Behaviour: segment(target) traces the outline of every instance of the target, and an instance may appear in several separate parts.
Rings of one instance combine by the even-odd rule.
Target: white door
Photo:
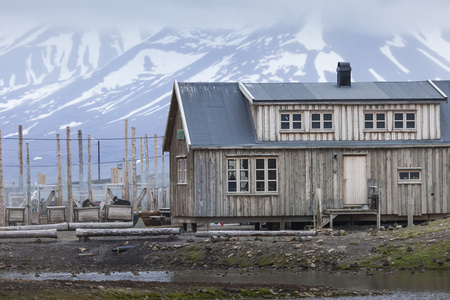
[[[368,203],[367,186],[367,175],[366,171],[367,165],[367,155],[351,155],[349,156],[344,156],[344,182],[345,186],[344,195],[344,205],[349,206],[354,206]]]

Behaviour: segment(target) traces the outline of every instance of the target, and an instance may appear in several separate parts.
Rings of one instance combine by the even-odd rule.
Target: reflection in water
[[[208,282],[270,284],[287,284],[313,286],[323,286],[353,290],[370,290],[385,291],[393,293],[385,296],[355,297],[347,298],[352,300],[367,299],[383,300],[388,299],[450,299],[450,272],[442,271],[431,271],[413,274],[407,271],[400,271],[392,274],[380,271],[374,271],[369,275],[364,272],[352,272],[332,273],[320,271],[293,272],[289,271],[260,271],[256,270],[246,271],[231,270],[223,271],[195,271],[182,271],[178,272],[168,271],[126,272],[113,272],[109,274],[99,273],[36,273],[0,272],[0,278],[11,279],[42,280],[49,280],[54,279],[61,280],[114,281],[122,280],[139,281],[178,282]]]

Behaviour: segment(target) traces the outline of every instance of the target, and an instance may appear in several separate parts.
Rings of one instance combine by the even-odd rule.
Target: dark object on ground
[[[135,248],[135,246],[122,246],[118,247],[114,248],[116,249],[112,249],[113,252],[119,253],[127,251],[127,250]]]
[[[120,199],[115,196],[112,200],[113,200],[113,205],[126,205],[130,206],[131,205],[130,201],[126,200]]]

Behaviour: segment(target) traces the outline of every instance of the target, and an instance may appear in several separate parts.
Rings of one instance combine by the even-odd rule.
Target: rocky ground
[[[339,227],[332,231],[326,229],[311,238],[281,236],[277,237],[232,237],[224,241],[212,242],[210,238],[196,237],[192,232],[170,237],[118,237],[92,238],[87,241],[79,241],[73,232],[58,232],[58,239],[16,239],[0,240],[0,274],[13,271],[33,274],[37,278],[44,272],[69,272],[76,276],[81,273],[94,272],[103,273],[125,271],[139,272],[153,270],[236,270],[256,272],[260,270],[290,270],[294,272],[305,270],[347,271],[360,270],[367,272],[377,269],[408,269],[420,272],[437,269],[450,270],[450,219],[444,219],[408,228],[390,228],[385,231],[377,231],[370,227]],[[208,298],[265,298],[352,295],[357,292],[334,289],[283,285],[203,284],[167,283],[123,281],[117,282],[46,281],[32,281],[1,279],[0,298],[73,299],[109,299],[121,296],[132,299],[189,298],[203,297]],[[134,246],[124,252],[117,253],[116,249],[121,246]],[[211,228],[211,230],[228,230],[229,226]],[[231,229],[254,229],[241,226]]]

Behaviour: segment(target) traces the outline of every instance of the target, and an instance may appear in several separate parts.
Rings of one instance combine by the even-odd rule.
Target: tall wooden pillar
[[[70,128],[68,125],[66,128],[67,141],[66,146],[67,144],[67,187],[68,195],[67,199],[68,203],[68,222],[72,222],[73,220],[73,208],[72,187],[72,181],[71,160],[71,151],[70,132]]]
[[[23,142],[22,125],[19,125],[18,128],[18,140],[19,138],[18,150],[19,170],[19,188],[20,192],[23,192],[24,191],[24,187],[23,176],[24,176],[23,169]]]
[[[80,192],[84,190],[84,169],[83,154],[82,135],[82,131],[80,130],[78,130],[78,149],[79,157],[78,162],[79,160],[79,190]],[[89,194],[88,197],[89,199]]]
[[[146,178],[147,194],[146,192],[147,200],[147,210],[152,210],[151,203],[150,183],[149,163],[149,154],[148,141],[147,134],[145,134],[145,141],[144,139],[145,145],[145,156],[146,174]]]
[[[92,178],[91,159],[91,138],[89,134],[88,137],[88,196],[90,200],[90,201],[94,201],[93,197],[92,188]]]
[[[5,226],[5,218],[4,211],[5,213],[4,204],[4,192],[3,175],[2,156],[2,152],[1,133],[1,129],[0,132],[0,226]]]
[[[62,206],[63,195],[62,192],[62,179],[61,160],[61,151],[60,140],[60,136],[61,135],[57,134],[57,196],[56,198],[57,206]]]
[[[132,127],[132,175],[133,195],[133,202],[132,207],[134,212],[135,211],[137,210],[137,179],[136,160],[136,150],[135,131],[135,127]]]
[[[30,160],[29,149],[29,145],[30,144],[26,143],[26,153],[27,173],[27,193],[26,191],[27,203],[26,209],[27,211],[27,225],[30,225],[31,223],[31,187],[30,168]]]
[[[124,178],[124,199],[129,200],[130,200],[129,189],[129,171],[128,152],[128,122],[129,121],[125,120],[125,155]]]

